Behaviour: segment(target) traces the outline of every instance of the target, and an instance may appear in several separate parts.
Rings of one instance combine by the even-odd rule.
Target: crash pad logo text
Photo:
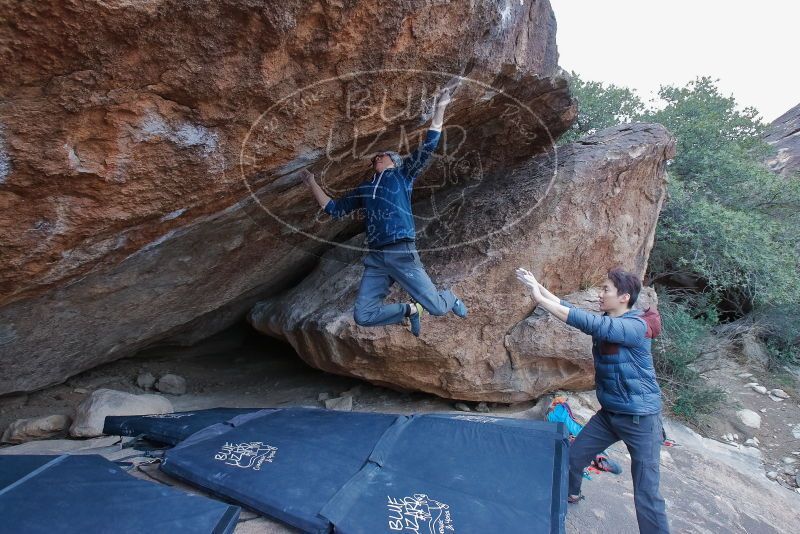
[[[491,417],[483,416],[474,416],[461,415],[453,417],[454,419],[463,420],[481,423],[494,423],[500,421],[500,419]]]
[[[214,458],[223,462],[228,465],[246,469],[260,470],[264,462],[272,462],[277,452],[278,448],[261,442],[248,442],[236,444],[226,442],[216,454]]]
[[[412,496],[399,499],[388,496],[387,506],[389,514],[388,527],[394,531],[412,532],[416,534],[443,534],[447,532],[455,532],[452,520],[451,512],[448,505],[430,498],[424,494],[415,494]]]

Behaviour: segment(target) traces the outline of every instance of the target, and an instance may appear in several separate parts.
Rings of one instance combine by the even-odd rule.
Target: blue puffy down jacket
[[[652,340],[646,336],[647,326],[639,310],[631,310],[619,317],[611,317],[607,315],[598,315],[575,307],[562,299],[561,304],[570,308],[566,323],[592,336],[597,398],[602,407],[608,411],[634,415],[647,415],[659,413],[662,407],[661,392],[656,377],[651,350]]]

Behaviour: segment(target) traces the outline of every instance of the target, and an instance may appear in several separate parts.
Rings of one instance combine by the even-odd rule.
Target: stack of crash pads
[[[103,433],[108,435],[131,436],[142,436],[153,441],[169,445],[176,445],[191,435],[212,425],[225,422],[237,416],[261,410],[257,408],[216,408],[212,409],[148,415],[132,416],[109,416],[105,418]]]
[[[0,533],[17,534],[83,534],[95,532],[108,532],[132,534],[157,533],[227,534],[233,532],[239,516],[240,508],[202,497],[175,490],[169,487],[137,479],[127,474],[113,463],[97,455],[54,456],[4,455],[0,457]]]
[[[318,513],[364,466],[377,443],[398,420],[396,415],[303,409],[285,409],[244,415],[233,419],[226,424],[214,425],[194,435],[166,453],[161,469],[168,474],[205,489],[214,494],[226,497],[264,514],[277,518],[306,532],[325,533],[330,532],[330,521]]]
[[[567,434],[564,424],[483,416],[437,414],[406,416],[296,408],[246,413],[199,431],[165,454],[162,471],[310,533],[372,534],[405,531],[420,533],[563,533],[566,510]]]

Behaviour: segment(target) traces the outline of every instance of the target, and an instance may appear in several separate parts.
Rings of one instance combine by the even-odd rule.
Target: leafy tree
[[[639,119],[664,124],[677,138],[677,155],[670,172],[680,177],[686,186],[703,194],[713,200],[738,209],[751,209],[777,216],[795,215],[800,204],[800,188],[795,180],[789,181],[769,171],[764,162],[773,150],[763,139],[767,126],[760,121],[757,110],[751,107],[738,112],[734,98],[721,95],[713,79],[702,77],[688,83],[686,87],[663,86],[658,95],[667,104],[661,109],[648,111],[640,115]]]
[[[605,85],[599,82],[589,81],[584,81],[573,71],[570,75],[570,87],[578,103],[579,114],[575,124],[558,140],[562,143],[572,142],[584,136],[616,124],[633,121],[644,112],[644,104],[634,91],[611,84]]]
[[[634,91],[613,85],[584,81],[573,71],[571,85],[579,104],[579,118],[566,138],[571,141],[601,128],[627,121],[658,122],[666,126],[677,138],[677,153],[669,168],[669,197],[660,216],[654,248],[651,254],[649,278],[657,281],[678,274],[700,278],[716,293],[720,302],[736,295],[748,305],[800,302],[800,278],[798,274],[798,235],[800,228],[800,180],[784,178],[769,171],[763,161],[774,151],[762,138],[766,128],[754,108],[738,109],[734,97],[721,95],[714,79],[702,76],[682,87],[662,86],[659,92],[662,107],[645,107]]]
[[[688,83],[686,87],[663,86],[658,94],[666,106],[658,110],[649,109],[639,117],[642,121],[663,123],[677,138],[677,154],[670,168],[669,199],[660,217],[650,268],[652,278],[658,280],[660,274],[677,272],[698,275],[721,295],[738,294],[750,304],[783,303],[800,301],[800,285],[798,278],[797,232],[800,227],[800,181],[779,176],[769,171],[764,162],[773,149],[762,140],[766,127],[760,120],[754,107],[737,110],[735,99],[721,95],[713,79],[702,77]]]

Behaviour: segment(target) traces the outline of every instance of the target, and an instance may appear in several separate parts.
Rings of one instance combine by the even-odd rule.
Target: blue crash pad
[[[161,469],[166,473],[290,524],[306,532],[325,533],[330,531],[330,521],[319,516],[320,509],[363,467],[378,441],[399,418],[395,415],[331,411],[316,409],[292,408],[240,416],[225,424],[215,425],[196,434],[166,453]]]
[[[163,533],[227,534],[233,532],[239,516],[240,508],[132,477],[113,463],[98,455],[50,456],[0,455],[0,534],[85,534],[91,532],[110,532],[126,534]]]
[[[564,424],[480,416],[455,416],[434,414],[413,416],[390,430],[375,450],[368,466],[349,482],[321,511],[341,534],[372,534],[380,532],[458,533],[483,533],[494,532],[506,534],[563,533],[566,513],[568,438]]]
[[[258,408],[216,408],[210,409],[163,414],[128,416],[106,416],[104,426],[103,433],[109,435],[132,436],[144,436],[153,441],[170,445],[175,445],[197,432],[212,425],[225,422],[237,416],[258,411]]]
[[[410,416],[301,409],[286,409],[276,412],[244,415],[224,425],[214,425],[194,435],[166,454],[163,471],[311,533],[373,534],[385,532],[454,533],[562,533],[566,511],[567,435],[564,424],[484,416],[439,414]]]

